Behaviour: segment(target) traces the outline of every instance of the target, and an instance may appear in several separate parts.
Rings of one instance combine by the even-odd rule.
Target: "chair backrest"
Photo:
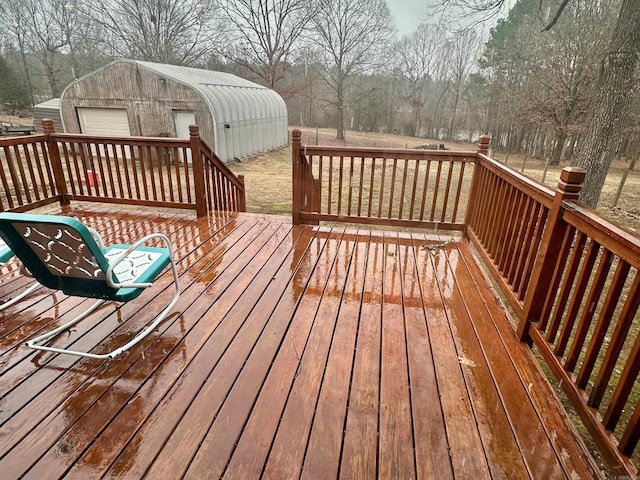
[[[70,217],[2,212],[0,216],[0,236],[38,282],[50,288],[61,290],[67,294],[84,297],[112,299],[117,291],[108,285],[105,275],[109,265],[107,260],[86,226],[76,219]]]
[[[0,264],[4,263],[13,257],[14,255],[12,251],[8,246],[5,241],[1,238],[0,239]]]

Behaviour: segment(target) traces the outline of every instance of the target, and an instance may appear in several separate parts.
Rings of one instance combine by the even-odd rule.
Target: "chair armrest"
[[[89,227],[87,227],[92,236],[96,242],[100,249],[104,249],[105,247],[104,241],[100,234],[94,229]]]
[[[109,266],[106,273],[106,282],[113,288],[119,289],[124,288],[145,288],[150,287],[153,283],[137,283],[133,282],[127,283],[118,283],[113,281],[113,272],[114,268],[138,248],[153,239],[160,239],[165,244],[165,248],[169,251],[170,258],[173,259],[173,254],[171,244],[169,239],[165,234],[156,233],[145,236],[133,244],[113,261]]]

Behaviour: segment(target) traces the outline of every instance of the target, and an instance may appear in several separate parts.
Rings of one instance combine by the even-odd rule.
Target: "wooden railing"
[[[582,169],[567,167],[562,172],[557,189],[551,189],[513,171],[488,157],[489,137],[482,137],[477,152],[410,152],[405,150],[353,149],[301,146],[299,133],[294,131],[292,144],[293,164],[293,223],[313,223],[324,221],[403,226],[418,226],[461,230],[478,251],[519,321],[515,331],[522,341],[537,348],[601,452],[616,474],[634,476],[638,473],[631,459],[640,437],[640,385],[636,385],[640,368],[640,238],[606,220],[577,201],[585,174]]]
[[[388,225],[399,227],[416,227],[464,230],[464,219],[475,158],[475,152],[455,152],[400,149],[376,149],[306,146],[302,147],[300,143],[300,131],[294,130],[292,139],[293,160],[293,223],[314,223],[325,221]]]
[[[0,201],[1,210],[25,210],[55,202],[66,204],[73,200],[175,208],[194,209],[200,217],[215,210],[245,211],[245,193],[243,180],[235,176],[200,138],[197,126],[191,126],[191,139],[180,139],[149,137],[111,137],[56,133],[50,120],[43,121],[45,135],[0,140],[0,177],[6,193]]]
[[[480,253],[519,320],[517,332],[521,339],[535,345],[606,460],[618,475],[637,475],[637,470],[630,458],[636,448],[640,434],[640,387],[633,388],[640,370],[640,321],[637,314],[640,301],[640,239],[634,234],[614,225],[577,201],[585,174],[584,170],[570,167],[563,169],[557,191],[553,191],[514,172],[483,155],[478,155],[467,221],[467,236]]]
[[[24,211],[60,201],[61,197],[53,165],[50,161],[46,135],[35,135],[24,137],[0,139],[0,181],[2,185],[3,192],[0,196],[0,210]]]
[[[240,175],[236,176],[229,168],[210,148],[205,142],[199,142],[204,168],[205,190],[206,194],[208,211],[246,211],[246,202],[245,193],[244,176]],[[191,133],[198,133],[194,129]],[[198,148],[194,145],[192,149]],[[199,135],[194,135],[199,139]]]

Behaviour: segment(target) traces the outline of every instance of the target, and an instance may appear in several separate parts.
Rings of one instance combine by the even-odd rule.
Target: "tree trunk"
[[[337,140],[344,140],[344,110],[343,89],[342,80],[340,80],[337,89],[337,101],[338,99],[337,108]]]
[[[561,131],[557,133],[554,148],[552,154],[550,158],[549,164],[554,165],[559,165],[566,140],[566,133]]]
[[[588,171],[580,197],[581,201],[592,207],[597,206],[613,156],[615,148],[627,118],[629,100],[627,98],[634,85],[634,74],[638,59],[640,44],[640,2],[636,0],[623,0],[613,35],[609,43],[608,52],[601,63],[595,98],[590,112],[587,116],[590,120],[578,146],[573,165],[583,167]]]

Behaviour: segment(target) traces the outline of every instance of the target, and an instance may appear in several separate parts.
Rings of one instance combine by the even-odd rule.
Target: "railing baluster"
[[[538,214],[536,218],[535,226],[533,236],[529,247],[526,252],[525,261],[523,265],[524,268],[519,276],[520,279],[515,289],[516,294],[517,293],[520,300],[524,300],[526,293],[525,287],[527,287],[532,273],[539,249],[547,218],[547,210],[538,205]]]
[[[551,343],[555,343],[557,332],[559,331],[567,303],[569,299],[570,293],[574,283],[587,239],[586,235],[579,233],[577,238],[573,246],[570,259],[569,264],[562,282],[562,286],[557,300],[555,306],[554,314],[547,332],[547,340]]]
[[[564,355],[566,347],[572,334],[573,330],[578,314],[592,271],[594,265],[598,255],[600,247],[597,243],[591,240],[588,245],[586,254],[583,260],[577,280],[573,285],[573,288],[569,307],[564,315],[564,323],[554,351],[560,358]],[[568,371],[572,370],[565,367]]]
[[[332,214],[333,210],[332,202],[333,182],[333,154],[329,158],[328,186],[327,193],[328,191],[327,210],[327,214]]]
[[[569,353],[565,362],[565,369],[569,372],[573,372],[577,364],[580,355],[583,349],[585,341],[595,313],[596,307],[601,295],[613,260],[613,256],[609,250],[603,250],[595,275],[574,336]]]
[[[382,211],[384,200],[385,177],[386,171],[386,158],[383,158],[382,165],[380,184],[379,201],[378,209],[378,213],[377,217],[380,218],[382,217]]]
[[[574,241],[576,236],[576,229],[572,227],[567,226],[562,241],[558,256],[555,262],[554,268],[550,278],[549,288],[545,297],[539,320],[538,328],[542,331],[546,331],[547,326],[551,318],[551,314],[562,278],[564,270],[571,252],[571,245]]]
[[[427,160],[427,164],[424,177],[423,196],[422,196],[420,213],[419,220],[422,221],[424,220],[424,215],[427,195],[428,193],[428,189],[430,172],[431,160]]]
[[[338,186],[337,205],[337,215],[343,215],[342,206],[342,201],[344,193],[343,190],[343,165],[344,157],[340,155],[339,172]]]
[[[358,201],[357,216],[361,216],[362,212],[361,211],[363,196],[364,169],[365,165],[365,161],[364,157],[361,157],[360,160],[359,186],[358,195]]]
[[[452,215],[452,223],[456,223],[458,210],[461,197],[464,176],[465,164],[466,163],[462,162],[460,164],[458,176],[458,182],[457,184],[453,210]]]
[[[368,205],[367,216],[370,217],[372,216],[372,205],[374,193],[375,175],[375,170],[376,160],[375,156],[372,160],[371,165],[370,182],[368,198]]]
[[[440,181],[442,166],[442,161],[438,160],[437,162],[438,164],[434,189],[431,212],[430,217],[430,221],[434,221],[437,202],[439,190]]]
[[[625,364],[619,380],[613,394],[612,399],[603,417],[603,424],[606,429],[612,431],[615,429],[636,380],[640,371],[640,334],[636,338],[630,353],[627,355]]]
[[[589,396],[588,405],[595,408],[599,407],[609,384],[610,379],[631,326],[640,303],[640,274],[636,273],[632,286],[628,294],[621,313],[616,324],[609,344],[596,377],[593,388]]]
[[[609,327],[629,273],[631,268],[628,262],[620,261],[617,266],[616,271],[609,287],[605,301],[602,308],[584,359],[582,365],[576,378],[576,384],[580,389],[585,389],[587,385],[601,350],[607,331]]]
[[[417,189],[417,183],[419,172],[420,164],[418,160],[414,160],[413,177],[411,193],[411,196],[409,214],[409,220],[413,220],[414,214],[416,197]]]
[[[408,160],[404,159],[403,162],[404,167],[403,170],[401,190],[399,204],[399,209],[398,218],[403,219],[403,209],[405,201],[405,197],[406,185],[408,170],[409,166],[408,165]]]
[[[450,192],[452,179],[453,163],[452,158],[449,161],[449,167],[446,184],[442,210],[440,221],[445,222],[446,215]]]
[[[389,201],[388,212],[388,218],[392,218],[393,213],[392,213],[394,197],[395,189],[396,178],[397,164],[398,159],[394,157],[393,162],[393,167],[391,180],[390,185]]]

